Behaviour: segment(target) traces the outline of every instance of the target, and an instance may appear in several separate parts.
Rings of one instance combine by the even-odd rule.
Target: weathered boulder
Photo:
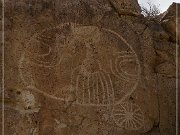
[[[180,41],[180,16],[179,18],[180,14],[179,16],[180,10],[180,4],[173,3],[164,14],[162,18],[161,19],[161,24],[166,31],[171,35],[171,41],[172,39],[175,43],[176,42],[176,32],[178,28],[178,35],[177,39],[178,38],[177,40]],[[175,13],[179,12],[178,13],[178,14]],[[175,23],[178,22],[178,24]]]
[[[112,5],[118,13],[120,15],[124,15],[129,16],[127,15],[134,16],[140,16],[141,14],[141,9],[139,5],[137,0],[128,0],[124,1],[118,0],[109,0]]]

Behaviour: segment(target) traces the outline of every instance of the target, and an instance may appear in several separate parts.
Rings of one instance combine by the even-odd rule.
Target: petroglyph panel
[[[133,49],[124,38],[114,31],[95,26],[87,26],[71,23],[66,23],[53,28],[46,29],[41,32],[34,35],[26,45],[26,49],[22,55],[19,64],[19,71],[22,81],[26,86],[51,98],[66,101],[75,100],[75,103],[81,105],[104,106],[109,105],[118,104],[125,100],[137,87],[140,75],[140,67],[138,59]]]
[[[175,58],[175,47],[173,35],[169,34],[158,25],[148,22],[148,26],[143,22],[147,22],[141,15],[137,0],[12,0],[5,0],[4,37],[5,42],[4,51],[4,86],[5,90],[2,102],[5,105],[0,108],[5,109],[4,116],[4,122],[5,134],[10,134],[27,135],[31,134],[50,135],[122,135],[145,134],[175,134],[175,90],[175,78],[172,66]],[[173,4],[169,9],[167,14],[162,19],[162,27],[165,28],[163,22],[168,19],[174,13],[176,4]],[[161,63],[166,63],[167,67],[159,68]]]

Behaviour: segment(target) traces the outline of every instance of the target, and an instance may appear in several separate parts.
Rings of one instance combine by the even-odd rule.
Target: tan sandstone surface
[[[170,7],[166,14],[161,18],[160,23],[147,21],[141,14],[140,6],[136,0],[16,0],[12,1],[8,0],[5,3],[5,107],[5,135],[174,135],[176,127],[176,56],[175,17],[174,8],[175,3]]]

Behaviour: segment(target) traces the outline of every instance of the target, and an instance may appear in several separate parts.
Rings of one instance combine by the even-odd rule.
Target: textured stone
[[[126,1],[122,0],[123,1],[119,0],[109,0],[110,2],[116,10],[117,11],[119,15],[124,15],[137,16],[141,15],[141,9],[139,5],[137,0],[124,0]]]
[[[140,14],[140,8],[136,0],[53,0],[43,0],[39,1],[33,0],[16,0],[12,2],[7,0],[5,3],[5,12],[6,16],[5,21],[5,60],[5,133],[9,134],[28,135],[86,135],[117,135],[121,134],[126,135],[154,135],[165,134],[170,135],[175,133],[175,72],[176,68],[175,63],[176,58],[175,51],[175,44],[169,40],[172,35],[159,24],[151,23],[145,24],[146,20]]]
[[[163,27],[166,31],[170,33],[171,37],[172,40],[175,41],[176,41],[176,29],[178,29],[178,41],[180,41],[180,18],[178,15],[177,17],[176,10],[177,9],[178,11],[177,12],[180,13],[180,4],[173,3],[169,8],[164,14],[161,20],[161,23]],[[176,24],[176,23],[178,19],[178,24]]]

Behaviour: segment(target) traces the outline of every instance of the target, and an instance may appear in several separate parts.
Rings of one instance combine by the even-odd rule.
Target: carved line
[[[97,74],[99,78],[100,82],[102,89],[101,87],[102,91],[102,95],[103,93],[102,98],[102,105],[104,103],[105,97],[105,92],[104,83],[102,82],[101,75],[99,74]]]
[[[89,98],[88,96],[88,102],[90,103],[91,96],[90,89],[90,81],[89,83],[90,79],[90,77],[89,75],[87,81],[88,87],[87,85],[88,89],[88,94]]]
[[[93,93],[93,101],[97,100],[96,99],[96,98],[95,94],[96,95],[95,82],[96,76],[95,78],[95,73],[93,73],[92,77],[93,81],[92,86],[94,87],[92,87],[94,95]]]
[[[115,100],[114,89],[113,85],[112,80],[109,74],[108,73],[108,77],[110,82],[110,86],[112,89],[112,97],[111,95],[112,101],[112,105],[113,105]]]
[[[118,72],[118,76],[113,72],[115,71],[112,71],[114,74],[115,75],[118,77],[123,77],[121,79],[125,80],[124,79],[127,81],[136,81],[137,75],[133,75],[126,72],[120,67],[122,66],[119,66],[120,71],[118,71],[117,65],[120,65],[121,63],[125,62],[134,61],[132,60],[124,60],[120,62],[120,64],[117,64],[117,62],[116,62],[116,66],[115,67],[117,74]],[[121,74],[120,72],[121,70]],[[135,77],[136,77],[136,78],[135,79]]]
[[[49,48],[47,53],[39,55],[37,54],[39,53],[33,53],[34,54],[32,55],[37,55],[39,57],[45,57],[49,55],[52,51],[51,47],[48,46]],[[48,45],[44,44],[44,46],[46,46]],[[31,54],[32,54],[31,52],[27,52]]]
[[[121,66],[120,66],[120,70],[125,74],[127,74],[125,75],[130,77],[128,78],[133,77],[137,77],[137,75],[131,74],[128,73],[121,68]],[[119,65],[122,65],[120,64],[126,62],[131,62],[135,60],[124,60],[122,61],[121,61]],[[134,80],[134,78],[131,79]]]
[[[106,80],[105,75],[104,74],[102,74],[102,72],[99,73],[101,74],[102,78],[100,77],[101,78],[101,81],[103,81],[104,80],[104,83],[102,82],[102,85],[104,87],[105,84],[104,92],[103,92],[103,100],[105,100],[106,97],[107,96],[108,103],[107,104],[110,104],[109,94],[108,94],[109,93],[109,87],[108,87],[108,84]],[[105,88],[106,88],[106,91],[105,91]],[[104,102],[106,102],[104,101]],[[102,79],[103,78],[103,79]],[[106,94],[107,94],[107,95]]]
[[[119,56],[123,56],[122,57],[127,55],[128,57],[130,53],[131,54],[134,55],[134,52],[128,51],[119,51],[121,52],[116,52],[116,53],[121,55]],[[116,55],[115,53],[114,55]],[[129,46],[128,45],[128,47],[129,47]]]
[[[38,53],[31,53],[31,52],[29,52],[30,54],[36,55],[35,57],[39,58],[40,57],[41,58],[42,57],[43,58],[43,57],[47,57],[50,53],[53,54],[51,47],[49,47],[48,53],[45,54],[38,55]],[[54,49],[55,51],[54,52],[58,53],[60,49],[59,49],[59,47],[57,46],[55,47],[55,49]],[[39,61],[43,63],[50,63],[50,62],[43,62],[43,61]],[[54,58],[60,55],[54,56]],[[51,52],[52,52],[52,53]]]
[[[135,83],[135,84],[131,90],[132,91],[130,91],[125,95],[118,101],[115,103],[115,105],[120,104],[122,102],[133,93],[138,85],[138,83]]]
[[[43,64],[38,64],[34,62],[33,63],[30,59],[29,62],[27,63],[29,63],[36,66],[48,68],[53,68],[59,66],[61,64],[62,60],[64,57],[64,55],[61,55],[61,56],[58,61],[57,61],[55,65],[47,65]],[[42,61],[38,61],[40,62],[42,63]],[[37,61],[39,60],[35,60]],[[46,62],[46,64],[47,64],[47,63]],[[52,64],[52,63],[51,62],[51,64]]]
[[[77,99],[78,91],[79,86],[78,88],[79,82],[79,78],[80,76],[79,75],[77,76],[76,85],[77,83],[76,87],[75,92],[76,90],[76,105],[78,103],[79,97]]]
[[[43,57],[45,57],[49,55],[52,51],[51,47],[49,47],[48,52],[44,54],[40,55]]]
[[[99,79],[97,74],[95,74],[97,79],[96,84],[96,96],[98,103],[96,104],[99,104],[100,103],[99,98],[99,85],[98,81]]]

